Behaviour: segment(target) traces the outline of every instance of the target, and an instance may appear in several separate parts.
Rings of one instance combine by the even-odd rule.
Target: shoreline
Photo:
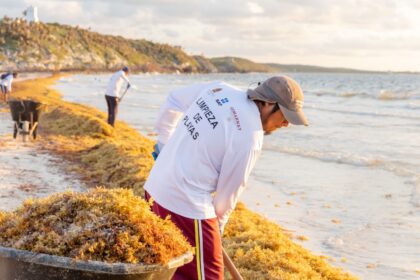
[[[29,142],[25,143],[13,139],[11,134],[12,126],[5,126],[3,120],[0,124],[0,152],[1,156],[0,161],[0,211],[10,211],[14,210],[20,206],[22,202],[28,199],[45,197],[57,192],[62,192],[68,189],[76,191],[84,191],[87,189],[81,181],[74,174],[66,172],[65,167],[60,158],[48,153],[42,153],[36,142]],[[0,113],[0,119],[5,118],[5,113]],[[11,128],[5,134],[4,127]]]
[[[75,191],[84,191],[87,189],[74,173],[67,172],[65,164],[62,163],[60,158],[46,152],[42,152],[38,142],[34,141],[22,142],[20,134],[14,140],[12,136],[13,125],[8,108],[2,103],[0,103],[0,178],[0,211],[11,211],[16,209],[25,200],[33,198],[39,198],[47,196],[57,192],[61,192],[67,189],[71,189]]]
[[[18,90],[16,96],[26,98],[37,98],[41,101],[50,105],[49,112],[45,114],[41,120],[43,129],[40,133],[44,149],[67,160],[74,171],[79,173],[86,181],[98,184],[110,182],[105,186],[110,187],[132,186],[141,195],[142,185],[153,163],[150,154],[153,142],[144,137],[122,122],[118,122],[118,133],[114,133],[104,121],[105,117],[103,113],[90,107],[63,101],[55,90],[51,90],[50,86],[57,78],[42,78],[26,83],[41,85],[36,91],[27,92],[23,83],[17,85]],[[265,277],[279,275],[285,273],[282,277],[291,277],[328,276],[328,279],[356,279],[339,269],[333,267],[324,260],[329,258],[316,256],[291,241],[289,232],[259,215],[248,210],[240,204],[235,212],[242,215],[235,214],[227,226],[224,238],[224,245],[229,254],[242,273],[251,277]],[[279,269],[272,269],[271,265],[265,262],[261,257],[276,263]],[[103,156],[118,155],[117,160],[105,160]],[[107,168],[112,171],[109,178],[100,169]],[[129,169],[125,169],[120,160],[128,160]],[[84,170],[85,165],[93,166],[93,170]],[[280,257],[285,254],[291,256],[286,260]],[[121,176],[128,171],[130,176]],[[252,266],[259,267],[259,270],[252,269]]]

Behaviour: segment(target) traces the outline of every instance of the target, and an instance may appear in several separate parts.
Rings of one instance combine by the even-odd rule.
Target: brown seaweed
[[[154,264],[158,263],[165,264],[172,258],[191,250],[190,246],[178,228],[169,219],[163,220],[150,211],[150,205],[143,199],[134,195],[131,190],[121,189],[108,190],[103,188],[96,188],[86,193],[66,192],[52,195],[46,198],[26,201],[20,208],[13,212],[0,212],[0,246],[11,247],[41,253],[70,257],[82,260],[93,260],[109,262],[138,263]]]

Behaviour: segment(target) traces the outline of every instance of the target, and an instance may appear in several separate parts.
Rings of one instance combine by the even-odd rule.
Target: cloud
[[[419,1],[403,0],[340,0],[261,0],[257,1],[227,0],[210,0],[206,1],[186,0],[181,1],[169,0],[123,0],[117,1],[103,0],[0,0],[1,13],[6,13],[11,16],[21,16],[21,12],[31,4],[38,6],[40,19],[47,22],[57,22],[74,25],[79,25],[103,33],[125,36],[131,38],[143,38],[182,46],[191,53],[203,53],[208,56],[221,56],[228,55],[243,56],[254,60],[305,64],[315,62],[322,65],[349,66],[351,57],[360,64],[355,68],[378,69],[389,69],[389,65],[381,65],[380,60],[358,59],[363,56],[373,57],[382,56],[382,61],[389,61],[390,57],[400,56],[398,70],[403,70],[405,62],[408,70],[420,70],[420,65],[416,66],[412,63],[412,55],[416,54],[420,58],[420,6]]]
[[[264,13],[264,9],[257,3],[253,2],[247,2],[247,4],[249,11],[253,14],[262,14]]]

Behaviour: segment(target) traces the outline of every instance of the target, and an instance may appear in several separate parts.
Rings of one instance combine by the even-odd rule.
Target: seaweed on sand
[[[92,260],[110,262],[157,264],[165,264],[172,258],[183,254],[192,249],[188,242],[177,227],[168,219],[163,220],[152,212],[148,203],[139,197],[135,196],[131,190],[121,189],[108,190],[101,188],[97,188],[85,193],[78,193],[69,191],[52,195],[46,198],[26,201],[20,208],[13,212],[6,212],[0,213],[0,245],[13,248],[54,255],[70,257],[81,260]]]
[[[43,129],[40,139],[43,147],[68,159],[73,163],[72,169],[91,182],[109,187],[124,187],[131,188],[137,195],[143,195],[142,187],[153,164],[153,160],[150,154],[153,148],[153,141],[144,137],[124,123],[118,122],[114,130],[106,124],[104,114],[95,109],[61,100],[58,93],[48,87],[58,78],[49,78],[17,84],[15,95],[19,96],[42,99],[42,101],[50,104],[50,111],[43,115],[40,124]],[[245,279],[356,279],[355,277],[328,263],[328,258],[323,256],[317,256],[293,242],[289,234],[277,225],[249,210],[240,204],[233,213],[226,228],[223,238],[224,247]]]

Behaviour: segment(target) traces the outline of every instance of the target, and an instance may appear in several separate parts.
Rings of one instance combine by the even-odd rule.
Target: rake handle
[[[227,269],[232,277],[233,280],[243,280],[243,279],[236,267],[226,252],[224,248],[222,248],[223,258],[224,264]]]

